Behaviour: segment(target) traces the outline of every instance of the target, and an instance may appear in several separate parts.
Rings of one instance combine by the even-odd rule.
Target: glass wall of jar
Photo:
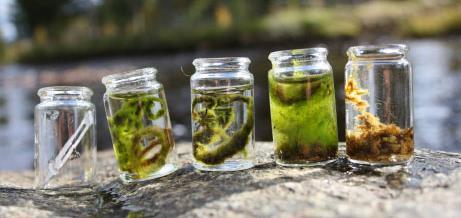
[[[91,184],[95,172],[96,158],[96,151],[95,106],[89,101],[92,95],[92,91],[85,87],[59,86],[42,88],[38,92],[41,101],[35,108],[35,188],[53,188],[69,186],[83,186]]]
[[[407,46],[394,44],[379,46],[358,46],[349,48],[347,52],[349,59],[345,71],[346,83],[345,87],[346,109],[346,152],[351,161],[355,163],[373,165],[381,165],[404,164],[412,158],[414,147],[413,137],[412,96],[412,74],[410,65],[406,58]]]
[[[112,139],[116,160],[117,158],[121,179],[125,182],[142,181],[157,178],[171,173],[177,169],[177,156],[174,146],[174,142],[166,99],[162,84],[156,81],[156,76],[157,70],[154,68],[145,68],[129,72],[110,75],[103,77],[102,81],[106,88],[106,92],[104,95],[104,101],[108,124]]]
[[[269,90],[272,131],[275,148],[275,159],[277,164],[284,166],[307,166],[322,165],[337,159],[338,142],[334,84],[332,69],[327,60],[327,48],[308,48],[273,52],[268,56],[274,67],[269,72]]]
[[[247,169],[253,167],[254,151],[254,110],[253,87],[253,76],[248,70],[250,59],[243,57],[228,57],[224,58],[205,58],[195,59],[193,63],[196,69],[196,73],[191,77],[192,107],[191,105],[192,117],[192,133],[193,155],[195,159],[194,165],[197,169],[209,171],[230,171]]]

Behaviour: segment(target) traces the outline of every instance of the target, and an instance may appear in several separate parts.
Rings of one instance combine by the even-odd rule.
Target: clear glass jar
[[[145,68],[129,72],[104,76],[101,80],[106,87],[106,92],[104,95],[104,101],[107,119],[112,139],[116,159],[117,159],[122,181],[127,182],[140,181],[152,179],[167,175],[173,172],[177,169],[177,156],[174,146],[174,142],[166,99],[162,84],[156,81],[156,76],[157,70],[154,68]]]
[[[275,159],[277,164],[284,166],[306,166],[323,165],[336,159],[338,148],[338,141],[334,83],[332,69],[327,60],[327,48],[308,48],[271,52],[269,59],[274,67],[269,72],[269,88],[272,131],[275,149]]]
[[[349,48],[347,54],[349,58],[345,72],[346,84],[345,88],[346,108],[346,151],[350,161],[361,164],[374,165],[383,165],[404,164],[412,158],[414,150],[413,133],[412,78],[411,66],[406,58],[408,48],[404,45],[393,44],[380,46],[358,46]]]
[[[193,153],[195,160],[193,164],[197,169],[209,171],[230,171],[247,169],[253,167],[254,151],[254,110],[253,87],[253,76],[248,70],[250,59],[243,57],[228,57],[224,58],[205,58],[195,59],[193,63],[196,69],[196,73],[191,77],[192,119],[192,134]]]
[[[96,163],[96,151],[95,106],[89,101],[92,95],[92,91],[85,87],[59,86],[42,88],[38,92],[41,101],[35,108],[35,188],[54,188],[68,186],[83,186],[91,184],[94,176]]]

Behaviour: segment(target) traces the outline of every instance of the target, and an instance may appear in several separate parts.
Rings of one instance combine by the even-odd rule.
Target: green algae
[[[269,89],[271,114],[273,135],[275,146],[275,154],[277,161],[283,164],[304,164],[312,162],[324,161],[332,159],[336,157],[338,143],[334,90],[333,83],[333,77],[331,73],[327,73],[316,75],[303,76],[299,79],[279,80],[274,77],[273,72],[269,72]]]
[[[193,94],[197,94],[193,97],[192,106],[192,120],[197,124],[197,130],[194,132],[192,140],[193,148],[193,154],[196,160],[208,165],[222,164],[228,159],[239,153],[246,155],[246,145],[250,142],[254,124],[254,105],[252,97],[248,97],[242,94],[232,93],[228,94],[212,93],[205,93],[197,90],[193,90]],[[238,102],[246,104],[246,119],[241,127],[229,134],[229,130],[236,121],[236,111],[233,105]],[[200,104],[203,107],[196,107]]]
[[[152,121],[162,118],[167,112],[166,104],[164,100],[152,94],[146,93],[124,93],[122,94],[109,94],[108,99],[108,103],[112,106],[115,111],[108,119],[109,126],[113,142],[116,157],[121,171],[128,173],[135,179],[142,179],[147,177],[152,173],[160,169],[166,162],[168,155],[173,148],[174,144],[171,129],[161,127],[152,125]],[[154,112],[155,104],[160,104],[159,109]],[[158,151],[153,155],[151,154],[155,151]]]

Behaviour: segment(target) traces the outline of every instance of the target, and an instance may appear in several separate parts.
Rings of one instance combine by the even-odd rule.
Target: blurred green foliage
[[[59,37],[60,32],[65,26],[69,20],[64,7],[65,6],[70,4],[72,0],[46,0],[42,1],[38,0],[16,0],[16,5],[17,9],[14,14],[13,20],[16,26],[19,37],[24,37],[31,36],[41,30],[39,28],[44,28],[47,33],[56,37]]]
[[[13,46],[17,61],[29,62],[86,58],[94,56],[132,54],[200,48],[267,45],[289,41],[305,41],[389,36],[394,37],[419,37],[448,35],[461,33],[461,0],[421,0],[365,1],[343,0],[339,1],[321,0],[147,0],[16,0],[15,23],[20,34],[18,40]]]
[[[6,105],[6,99],[5,101],[4,97],[0,96],[0,107],[4,107],[2,106]]]
[[[7,117],[0,115],[0,125],[6,124],[8,121]],[[1,95],[0,97],[0,109],[4,106],[6,105],[6,101]]]

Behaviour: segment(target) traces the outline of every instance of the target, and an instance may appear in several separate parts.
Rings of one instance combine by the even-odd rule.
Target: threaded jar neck
[[[88,101],[90,100],[93,93],[90,88],[85,87],[77,86],[54,86],[50,87],[45,87],[38,90],[37,94],[42,102],[46,101],[63,100],[81,100]]]
[[[309,62],[316,61],[325,61],[327,57],[328,52],[326,48],[318,47],[314,48],[309,48],[289,50],[276,51],[271,53],[268,58],[271,61],[274,68],[281,67],[287,67],[291,66],[302,65]]]
[[[156,83],[156,79],[157,69],[150,67],[152,68],[146,68],[115,74],[109,75],[102,78],[102,82],[106,87],[108,89],[127,89],[127,90],[144,86],[148,86],[152,84],[152,83]]]
[[[375,45],[355,46],[348,48],[347,54],[350,60],[392,60],[401,59],[406,57],[408,51],[408,47],[403,44],[389,44],[385,45]]]
[[[197,73],[208,73],[228,71],[247,71],[250,63],[251,63],[250,59],[246,57],[224,57],[220,58],[200,58],[196,59],[192,62],[195,67]]]

